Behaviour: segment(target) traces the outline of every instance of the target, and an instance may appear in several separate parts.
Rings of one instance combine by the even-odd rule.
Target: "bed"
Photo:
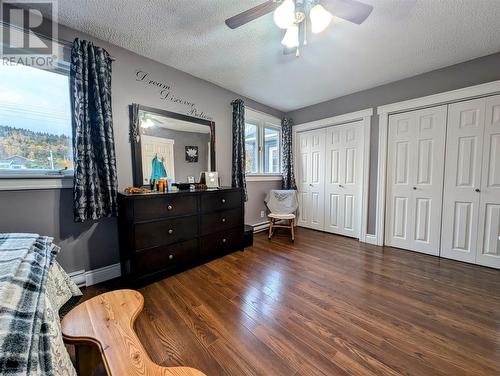
[[[59,314],[61,307],[76,297],[81,296],[81,292],[75,284],[55,260],[60,248],[53,243],[52,238],[36,234],[0,233],[0,375],[77,375],[62,339]]]

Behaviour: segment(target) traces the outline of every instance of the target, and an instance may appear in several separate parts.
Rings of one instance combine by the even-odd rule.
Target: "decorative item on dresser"
[[[236,250],[243,250],[244,216],[243,190],[239,188],[222,188],[214,190],[183,191],[164,193],[130,194],[119,193],[119,232],[122,275],[127,277],[130,282],[140,282],[161,275],[169,274],[210,259],[219,257]]]

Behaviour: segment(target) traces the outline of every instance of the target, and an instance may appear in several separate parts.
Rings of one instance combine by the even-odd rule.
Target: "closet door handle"
[[[481,191],[478,187],[477,189],[476,187],[475,192],[480,193]]]
[[[411,189],[416,190],[417,190],[417,186],[416,188],[415,186]]]
[[[310,187],[313,187],[313,184],[309,184]]]
[[[341,184],[339,184],[340,189],[341,188],[343,188],[345,187]]]

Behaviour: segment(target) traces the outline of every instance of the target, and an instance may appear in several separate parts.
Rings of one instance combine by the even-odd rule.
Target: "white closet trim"
[[[500,80],[491,82],[440,93],[408,100],[385,105],[377,107],[377,114],[404,112],[421,108],[428,107],[455,102],[465,99],[472,99],[476,97],[481,97],[488,96],[493,94],[500,93]]]
[[[367,117],[370,118],[373,114],[373,108],[363,110],[344,114],[322,119],[315,121],[294,125],[293,128],[294,133],[299,132],[322,128],[334,125],[338,125],[342,124],[366,119]]]
[[[376,243],[381,247],[384,243],[385,219],[386,170],[387,158],[387,143],[389,115],[401,112],[405,112],[422,108],[429,107],[482,97],[488,96],[500,93],[500,80],[468,87],[404,101],[398,102],[377,107],[377,113],[379,117],[379,148],[378,157],[377,190],[376,221]]]
[[[373,108],[353,112],[339,115],[315,121],[294,125],[293,129],[292,146],[295,154],[296,149],[295,145],[297,133],[331,126],[340,125],[356,121],[362,121],[364,130],[363,139],[363,171],[362,192],[361,215],[360,241],[374,244],[373,235],[367,234],[368,222],[368,205],[369,183],[370,148],[371,122],[371,118],[373,115]],[[295,176],[298,176],[297,173],[295,166]]]

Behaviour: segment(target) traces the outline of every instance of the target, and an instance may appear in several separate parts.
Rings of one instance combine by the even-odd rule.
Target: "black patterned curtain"
[[[111,103],[111,58],[107,51],[94,45],[90,42],[83,40],[75,39],[72,46],[70,82],[72,114],[74,169],[73,209],[75,222],[83,222],[87,220],[95,220],[103,217],[116,216],[117,212],[117,195],[118,189]]]
[[[283,118],[282,121],[282,189],[297,189],[295,180],[294,171],[293,153],[292,140],[292,133],[293,120],[289,118]]]
[[[243,99],[238,99],[231,102],[233,110],[232,132],[233,134],[232,165],[232,187],[243,188],[245,201],[248,201],[246,186],[245,169],[245,109]]]
[[[136,143],[140,141],[140,133],[139,108],[139,104],[133,103],[133,104],[129,106],[129,117],[130,121],[129,128],[129,134],[130,142],[132,143]]]

